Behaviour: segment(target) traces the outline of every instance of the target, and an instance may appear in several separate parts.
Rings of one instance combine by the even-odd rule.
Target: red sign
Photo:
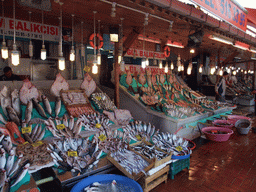
[[[151,74],[164,74],[164,68],[162,68],[160,69],[159,67],[151,66],[146,67],[148,68],[143,68],[139,65],[125,64],[125,66],[126,70],[132,72],[130,73],[134,73],[138,72],[137,73],[141,72],[145,73],[147,71],[151,71]]]
[[[240,29],[244,31],[246,31],[247,19],[247,13],[246,13],[238,6],[231,0],[189,0],[200,6],[206,9],[213,14],[231,24]]]
[[[145,51],[144,49],[144,56],[148,58],[163,59],[165,59],[165,57],[164,53],[151,51]],[[133,57],[135,54],[135,56],[140,58],[143,57],[143,50],[139,50],[130,48],[131,49],[128,49],[125,55],[127,57]]]

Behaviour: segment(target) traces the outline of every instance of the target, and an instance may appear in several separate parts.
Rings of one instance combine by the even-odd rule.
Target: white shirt
[[[223,98],[225,96],[226,88],[227,87],[225,78],[223,77],[220,82],[216,84],[215,89],[216,92],[218,92],[219,86],[223,85],[222,86],[222,89],[223,91],[221,95]]]

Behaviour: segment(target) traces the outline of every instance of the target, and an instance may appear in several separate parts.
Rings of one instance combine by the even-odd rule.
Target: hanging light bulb
[[[177,60],[177,62],[178,72],[182,71],[181,60],[180,55],[178,55]]]
[[[157,65],[157,61],[154,57],[153,64],[153,65]]]
[[[203,71],[203,66],[201,64],[199,68],[199,73],[202,73]]]
[[[19,65],[19,51],[17,51],[16,40],[16,26],[15,11],[15,0],[13,0],[13,9],[14,25],[14,38],[13,51],[11,52],[11,56],[12,64],[15,66]]]
[[[75,51],[73,43],[74,37],[74,14],[72,14],[72,47],[70,53],[70,58],[69,58],[71,62],[75,61]]]
[[[173,70],[174,69],[174,65],[172,60],[171,65],[171,70]]]
[[[241,71],[242,72],[244,72],[243,68]]]
[[[149,66],[149,60],[150,59],[146,58],[146,66]]]
[[[229,67],[227,70],[227,73],[230,73],[231,71],[231,69]]]
[[[187,69],[187,74],[190,75],[191,75],[192,69],[192,62],[190,62]]]
[[[168,73],[168,63],[166,63],[164,71],[166,73]]]
[[[93,74],[97,74],[98,72],[98,68],[96,59],[95,57],[93,63],[92,72]]]
[[[159,68],[162,69],[163,68],[162,61],[163,60],[159,60]]]
[[[7,59],[8,57],[8,48],[6,47],[5,36],[5,23],[4,10],[4,6],[3,4],[4,0],[2,0],[2,11],[3,23],[4,27],[3,34],[3,40],[2,44],[1,53],[3,59]]]
[[[43,31],[44,27],[44,13],[42,9],[42,35],[43,39],[41,53],[41,59],[44,60],[46,59],[46,51],[44,43],[44,29]]]
[[[234,77],[235,76],[237,72],[236,71],[235,69],[233,72]]]
[[[196,52],[195,51],[194,49],[190,49],[190,53],[192,54]]]
[[[97,64],[100,65],[101,65],[101,59],[100,46],[99,48],[100,42],[100,38],[98,38],[98,47],[97,60]],[[100,35],[100,20],[98,20],[98,35]]]
[[[61,31],[60,35],[59,50],[58,66],[59,70],[65,70],[65,58],[63,57],[62,46],[62,8],[63,2],[59,2],[60,6],[60,31]]]
[[[119,53],[118,58],[118,64],[120,64],[122,60],[122,56],[121,53]]]
[[[94,38],[94,46],[95,44],[94,49],[94,58],[93,62],[92,71],[93,74],[97,74],[98,72],[97,60],[96,51],[96,38]],[[93,11],[94,15],[94,37],[96,37],[96,26],[95,19],[95,15],[97,12],[98,11]]]
[[[223,76],[223,71],[224,70],[220,69],[219,74],[221,76]]]
[[[31,39],[31,34],[30,36],[29,50],[29,57],[32,58],[33,56],[33,45]],[[30,29],[30,33],[32,31],[31,18],[31,13],[33,12],[29,11],[29,17]]]
[[[142,59],[141,66],[142,68],[146,68],[146,60],[145,55]]]
[[[245,69],[244,74],[247,74],[247,71]]]
[[[181,67],[181,71],[184,71],[184,65],[182,63]]]

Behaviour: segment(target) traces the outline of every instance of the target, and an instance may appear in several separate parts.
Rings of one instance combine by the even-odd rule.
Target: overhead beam
[[[132,31],[128,36],[126,39],[123,44],[123,54],[124,56],[133,43],[138,37],[143,28],[141,27],[134,27]]]
[[[231,55],[222,62],[222,66],[225,67],[225,65],[229,64],[227,63],[233,60],[235,56],[236,57],[239,53],[238,51],[234,51]]]

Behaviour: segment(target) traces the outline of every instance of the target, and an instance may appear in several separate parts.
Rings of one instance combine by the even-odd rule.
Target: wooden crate
[[[84,90],[68,90],[66,91],[61,91],[61,98],[69,115],[75,117],[77,117],[82,114],[86,114],[94,113],[95,111],[91,105],[89,100]],[[65,100],[65,96],[64,95],[68,93],[80,93],[84,96],[85,100],[85,103],[75,104],[70,104]]]
[[[148,192],[156,187],[163,182],[167,183],[168,176],[169,170],[169,165],[168,165],[162,169],[154,174],[150,176],[141,178],[138,182],[142,187],[144,191],[144,192]]]
[[[117,168],[122,172],[128,177],[136,181],[142,177],[143,177],[144,173],[142,172],[138,173],[140,174],[135,174],[133,173],[131,174],[116,161],[114,161],[116,160],[109,155],[111,154],[108,154],[107,159]],[[153,169],[154,163],[154,161],[152,160],[150,160],[139,154],[137,155],[139,155],[145,160],[149,163],[149,166],[145,168],[144,167],[144,172],[148,172],[152,167]]]
[[[166,158],[159,160],[158,160],[155,158],[153,159],[154,163],[154,167],[157,167],[171,160],[172,156],[172,153],[170,153]],[[153,144],[152,144],[147,141],[146,142],[143,138],[143,140],[130,145],[130,147],[138,145],[142,143],[144,143],[149,146],[153,146]],[[157,147],[156,148],[156,149],[166,154],[168,154],[168,153]],[[131,150],[138,154],[138,152],[132,149],[133,148],[128,148]],[[142,154],[139,153],[141,156]],[[146,156],[145,158],[147,158]]]

